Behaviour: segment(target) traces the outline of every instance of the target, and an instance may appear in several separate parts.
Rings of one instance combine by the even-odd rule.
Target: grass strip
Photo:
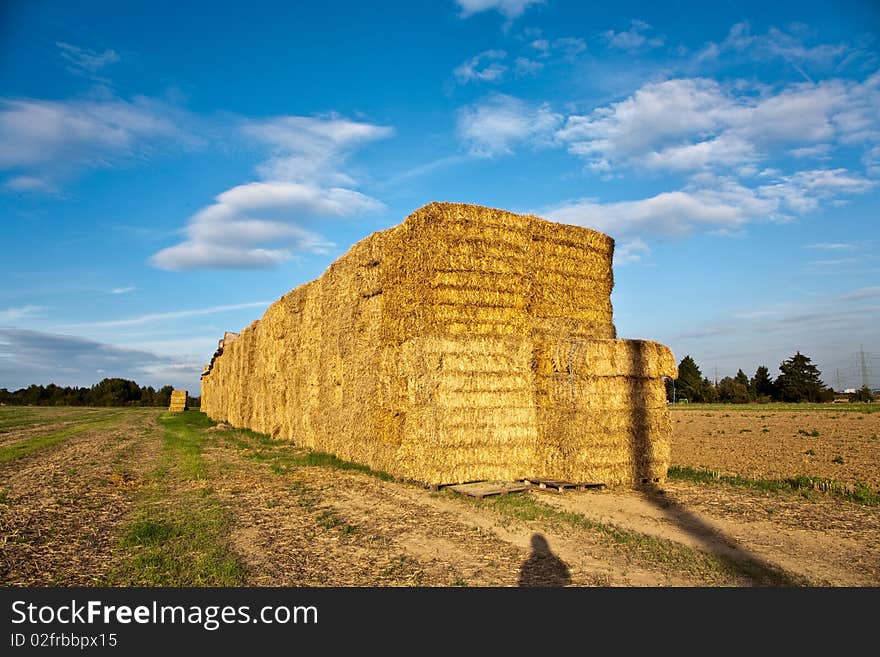
[[[801,475],[783,479],[753,479],[732,475],[725,475],[713,470],[683,466],[670,466],[668,473],[670,479],[713,484],[725,484],[752,489],[774,492],[808,492],[817,491],[833,497],[871,506],[880,504],[880,492],[875,492],[866,484],[858,481],[851,485],[831,479]]]
[[[223,432],[224,438],[240,449],[248,451],[247,457],[260,461],[269,462],[271,471],[277,474],[285,473],[300,467],[321,467],[339,470],[356,471],[386,481],[391,481],[395,478],[386,472],[374,470],[368,466],[344,460],[328,453],[293,447],[289,444],[275,440],[269,436],[246,429],[234,429]]]
[[[165,413],[158,419],[164,430],[160,462],[151,474],[151,484],[143,492],[139,511],[122,536],[121,543],[130,553],[130,557],[110,574],[107,584],[127,586],[239,586],[244,585],[246,573],[242,562],[229,545],[230,515],[216,498],[210,485],[211,473],[201,453],[205,439],[203,430],[213,424],[204,414],[193,412],[175,414]]]

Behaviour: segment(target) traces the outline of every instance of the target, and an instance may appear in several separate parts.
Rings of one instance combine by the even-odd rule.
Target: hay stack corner
[[[187,410],[187,406],[188,390],[173,390],[170,399],[169,412],[182,412]]]
[[[270,306],[264,315],[239,333],[226,333],[202,375],[202,408],[211,418],[318,449],[396,476],[436,485],[482,480],[546,479],[623,486],[666,479],[671,427],[663,378],[677,375],[673,355],[667,347],[652,341],[616,339],[611,307],[613,239],[596,231],[475,205],[432,203],[411,214],[402,224],[360,240],[318,279],[294,289]]]

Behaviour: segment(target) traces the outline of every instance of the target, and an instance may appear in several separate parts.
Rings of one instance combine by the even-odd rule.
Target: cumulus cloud
[[[18,191],[49,191],[55,189],[60,181],[89,169],[111,166],[124,160],[137,158],[158,148],[191,141],[176,118],[180,113],[163,102],[143,97],[128,100],[112,97],[108,99],[56,101],[25,99],[0,99],[0,169],[12,175],[4,182],[7,188]]]
[[[3,365],[3,378],[0,385],[12,390],[35,383],[86,386],[106,377],[118,377],[136,380],[142,385],[177,385],[196,382],[200,368],[196,362],[180,357],[158,355],[148,351],[124,348],[75,336],[19,329],[0,329],[0,361]]]
[[[518,145],[542,146],[552,144],[553,133],[560,126],[563,116],[553,112],[547,104],[532,105],[520,99],[505,94],[495,94],[480,102],[460,109],[457,118],[457,134],[471,154],[482,157],[490,157],[512,153]]]
[[[875,109],[880,103],[880,74],[876,74],[861,83],[837,79],[811,84],[793,84],[777,92],[724,85],[713,80],[701,78],[675,79],[645,84],[624,100],[597,108],[588,114],[570,115],[555,136],[574,154],[584,158],[591,169],[603,173],[622,166],[689,171],[730,168],[756,163],[781,147],[791,148],[796,156],[828,154],[832,149],[832,143],[853,144],[880,140],[880,118]]]
[[[456,79],[461,84],[466,84],[473,81],[482,82],[495,82],[502,78],[508,67],[499,61],[506,58],[507,54],[504,50],[487,50],[467,60],[452,71]]]
[[[152,265],[165,270],[214,269],[251,269],[277,266],[299,253],[325,253],[335,245],[307,226],[320,218],[356,216],[381,209],[383,205],[377,200],[350,188],[356,181],[341,168],[348,156],[357,146],[392,135],[392,128],[352,121],[334,116],[327,118],[289,116],[244,124],[242,131],[246,136],[269,149],[269,157],[256,168],[264,180],[236,186],[218,195],[213,203],[190,217],[184,230],[186,240],[161,250],[149,258]]]
[[[519,17],[531,6],[545,4],[546,0],[456,0],[456,4],[459,5],[461,18],[467,18],[475,14],[486,11],[496,11],[506,17],[509,21]]]
[[[618,32],[611,30],[603,31],[603,37],[611,48],[623,50],[631,53],[640,50],[644,50],[662,46],[664,42],[663,37],[657,36],[648,36],[648,32],[652,29],[651,25],[641,20],[633,19],[629,30]]]

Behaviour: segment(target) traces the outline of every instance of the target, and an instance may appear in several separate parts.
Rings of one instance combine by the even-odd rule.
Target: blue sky
[[[690,353],[711,378],[778,364],[797,350],[812,356],[830,385],[858,386],[857,352],[862,346],[873,358],[872,386],[880,384],[880,222],[880,9],[875,2],[581,2],[514,0],[445,0],[436,2],[160,3],[6,2],[0,10],[0,240],[0,387],[14,389],[32,383],[87,386],[108,375],[198,390],[198,376],[224,330],[240,330],[286,291],[317,276],[355,242],[433,200],[478,203],[596,228],[615,237],[615,320],[620,337],[655,339],[670,345],[678,359]]]

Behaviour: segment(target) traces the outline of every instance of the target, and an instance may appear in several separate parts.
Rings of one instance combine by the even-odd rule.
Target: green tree
[[[717,388],[708,378],[704,377],[701,382],[694,401],[706,403],[712,403],[718,400]]]
[[[852,401],[861,402],[873,402],[873,394],[869,386],[865,385],[854,393],[851,397]]]
[[[736,378],[730,377],[726,377],[721,380],[717,387],[718,401],[729,403],[748,403],[750,399],[747,383],[743,383],[738,374]]]
[[[749,379],[742,369],[738,369],[737,373],[734,378],[735,382],[745,390],[746,396],[749,401],[754,398],[753,392],[751,388]]]
[[[676,390],[676,397],[679,399],[686,399],[689,401],[701,401],[703,384],[702,382],[703,378],[700,369],[694,360],[690,355],[686,355],[681,361],[678,366],[678,377],[675,382]]]
[[[767,367],[762,365],[757,368],[755,373],[750,382],[750,389],[754,399],[761,401],[768,401],[774,398],[775,394],[775,387],[771,378]]]
[[[779,367],[781,374],[777,377],[776,384],[781,400],[787,402],[820,402],[826,398],[828,390],[820,378],[821,373],[816,366],[812,364],[809,357],[796,352],[794,356],[782,362]]]

